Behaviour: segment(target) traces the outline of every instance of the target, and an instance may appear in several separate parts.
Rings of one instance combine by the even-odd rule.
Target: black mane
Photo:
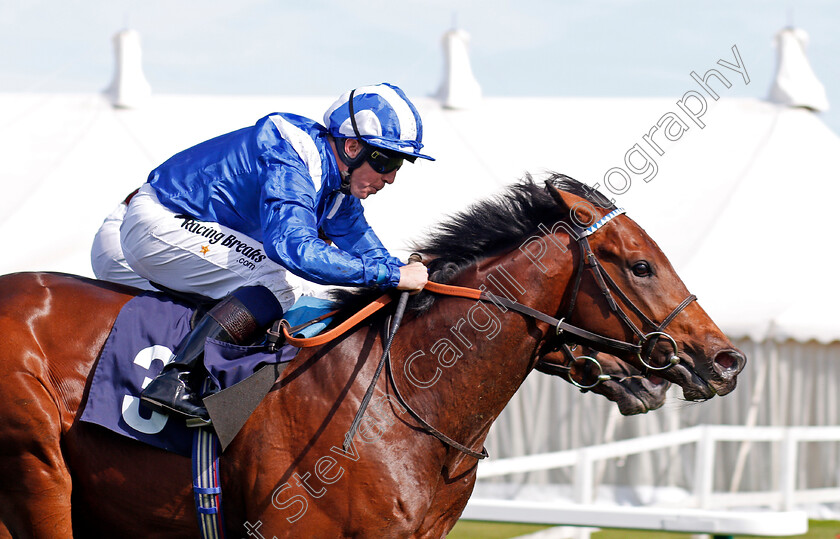
[[[436,227],[425,241],[414,244],[413,249],[427,259],[432,259],[428,264],[430,281],[448,283],[463,270],[483,258],[508,251],[518,246],[537,231],[540,224],[549,227],[567,216],[550,193],[550,185],[558,189],[587,199],[597,206],[612,209],[612,204],[600,193],[566,175],[554,173],[548,178],[543,186],[537,185],[530,174],[497,196],[475,203]],[[349,293],[341,292],[335,297],[344,307],[368,302],[381,293],[377,290],[367,289]],[[434,301],[434,295],[423,292],[411,298],[409,309],[421,312],[427,310]]]

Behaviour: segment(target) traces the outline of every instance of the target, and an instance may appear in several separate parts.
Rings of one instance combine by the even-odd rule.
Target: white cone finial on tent
[[[473,106],[481,100],[481,88],[474,76],[471,68],[468,51],[469,34],[464,30],[453,29],[444,34],[442,42],[445,59],[443,80],[437,94],[444,107],[465,109]]]
[[[105,91],[114,106],[122,108],[136,108],[142,105],[151,95],[151,88],[142,71],[140,38],[138,32],[133,30],[123,30],[115,35],[113,39],[115,50],[115,71],[112,83]]]
[[[780,31],[776,36],[777,58],[777,70],[775,79],[771,87],[768,99],[773,102],[794,107],[801,107],[820,112],[828,110],[829,106],[825,89],[814,73],[809,62],[805,51],[808,41],[808,34],[803,30],[789,27]]]

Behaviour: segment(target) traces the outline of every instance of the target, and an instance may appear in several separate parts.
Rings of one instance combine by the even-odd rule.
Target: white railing
[[[688,444],[696,444],[696,456],[693,495],[693,506],[702,509],[741,507],[769,507],[777,510],[790,511],[797,505],[815,503],[840,502],[840,488],[797,489],[799,442],[840,442],[840,427],[772,427],[712,426],[704,425],[665,433],[571,450],[482,462],[477,471],[478,480],[509,474],[569,467],[574,467],[573,485],[574,503],[590,504],[594,501],[595,478],[595,465],[600,461]],[[779,472],[778,490],[761,492],[713,492],[716,442],[739,442],[781,442],[778,460],[773,467]]]
[[[803,511],[768,512],[648,507],[608,506],[471,498],[462,514],[463,519],[503,522],[518,522],[548,524],[579,527],[574,534],[564,529],[561,536],[566,537],[573,536],[577,539],[589,539],[593,528],[615,528],[701,534],[714,534],[716,538],[743,535],[778,537],[802,535],[808,531],[807,514]]]

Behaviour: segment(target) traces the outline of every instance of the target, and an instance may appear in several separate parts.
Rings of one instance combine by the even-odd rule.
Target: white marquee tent
[[[689,407],[675,404],[641,418],[616,418],[610,405],[590,395],[581,396],[555,379],[532,376],[504,414],[487,443],[496,456],[560,449],[704,422],[739,424],[839,424],[837,397],[840,380],[840,292],[834,278],[840,260],[834,239],[838,231],[832,203],[840,196],[840,140],[809,107],[728,97],[726,88],[713,79],[709,84],[721,95],[716,102],[687,76],[685,89],[705,97],[708,107],[699,126],[676,103],[686,97],[647,99],[539,98],[476,98],[468,109],[446,108],[435,98],[414,98],[424,120],[426,148],[438,161],[404,166],[396,183],[365,203],[368,217],[389,247],[405,255],[408,241],[422,237],[428,227],[477,198],[490,195],[529,172],[538,177],[551,169],[603,187],[607,171],[620,166],[631,181],[617,202],[656,239],[705,309],[747,352],[751,360],[732,396]],[[142,183],[150,170],[174,153],[203,140],[252,123],[271,111],[292,111],[318,119],[334,97],[151,95],[141,109],[114,108],[104,95],[0,94],[0,144],[6,156],[0,178],[0,234],[4,247],[0,273],[30,270],[55,270],[90,275],[89,245],[103,218],[124,196]],[[666,141],[659,129],[660,156],[644,138],[664,118],[676,115],[686,127],[670,119],[674,141]],[[649,473],[642,481],[680,484],[678,469],[663,473],[648,462],[632,473]],[[837,459],[833,452],[813,480],[837,482]],[[746,84],[739,73],[712,64],[734,85]],[[607,177],[615,191],[628,185],[615,174]],[[550,406],[546,415],[532,414],[537,401]],[[760,459],[756,460],[753,483],[762,483]],[[719,57],[732,59],[724,49]]]
[[[633,173],[629,190],[616,201],[655,238],[704,305],[733,336],[837,340],[840,318],[831,312],[838,290],[830,285],[839,254],[828,246],[837,226],[828,201],[836,200],[840,141],[812,112],[754,100],[721,98],[703,117],[706,128],[691,127],[660,156],[653,154],[659,171],[647,182]],[[246,125],[272,110],[291,110],[319,117],[331,98],[156,96],[141,110],[114,109],[99,95],[0,95],[0,107],[3,123],[0,139],[8,158],[1,179],[5,196],[0,201],[0,223],[7,254],[0,263],[0,271],[55,270],[90,275],[88,252],[91,238],[109,209],[143,181],[149,170],[174,153],[207,137]],[[590,184],[603,183],[605,172],[623,164],[624,156],[663,115],[676,110],[675,99],[485,98],[478,107],[465,111],[443,109],[434,99],[416,99],[424,119],[428,152],[438,161],[405,166],[396,183],[366,203],[368,215],[390,248],[399,249],[423,234],[427,227],[475,199],[490,195],[529,172],[539,177],[547,170],[561,171]],[[613,174],[612,185],[623,181]]]

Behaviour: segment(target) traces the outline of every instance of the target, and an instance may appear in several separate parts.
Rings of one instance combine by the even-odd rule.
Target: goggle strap
[[[338,139],[335,139],[335,146],[340,159],[348,167],[349,173],[363,164],[367,156],[367,146],[363,144],[363,148],[355,158],[351,158],[345,151],[344,146],[346,139],[342,138]]]
[[[348,170],[340,173],[342,178],[339,190],[342,193],[346,195],[350,195],[350,177],[352,170],[348,168]]]

